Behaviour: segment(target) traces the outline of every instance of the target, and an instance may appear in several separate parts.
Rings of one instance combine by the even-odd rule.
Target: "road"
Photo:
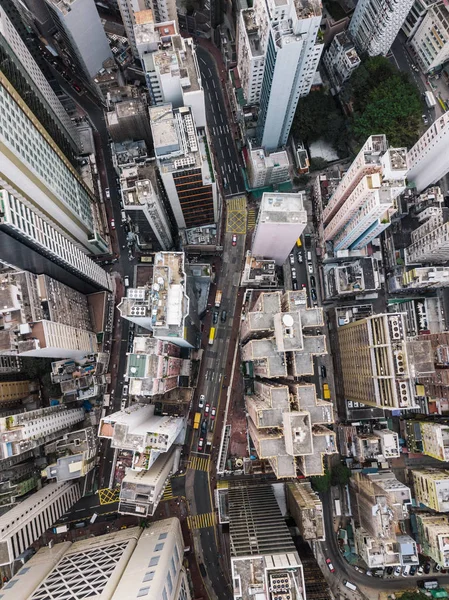
[[[221,82],[213,59],[207,51],[199,46],[196,47],[202,82],[205,91],[206,107],[206,114],[212,145],[212,151],[215,156],[215,167],[221,171],[222,184],[226,194],[231,196],[245,191],[244,181],[242,176],[237,152],[228,120]]]

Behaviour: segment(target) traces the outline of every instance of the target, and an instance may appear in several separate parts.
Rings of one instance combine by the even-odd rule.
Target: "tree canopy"
[[[402,594],[403,595],[398,596],[399,600],[426,600],[427,596],[418,590],[416,591],[407,591]]]
[[[331,472],[331,486],[340,485],[347,485],[351,476],[351,470],[343,464],[338,464],[333,466]]]
[[[387,59],[380,56],[367,58],[353,74],[345,93],[346,99],[352,99],[354,111],[352,123],[352,131],[358,142],[363,143],[371,134],[385,134],[391,146],[404,146],[411,147],[416,141],[418,137],[422,111],[421,99],[417,88],[410,80],[408,74],[401,72]]]
[[[310,478],[311,485],[316,492],[325,492],[329,490],[330,486],[330,476],[327,472],[322,476],[314,476]]]

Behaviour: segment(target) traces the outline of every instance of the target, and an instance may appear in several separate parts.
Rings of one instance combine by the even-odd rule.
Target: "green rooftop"
[[[130,354],[128,357],[128,376],[131,377],[141,378],[145,377],[146,359],[146,355],[138,354]]]

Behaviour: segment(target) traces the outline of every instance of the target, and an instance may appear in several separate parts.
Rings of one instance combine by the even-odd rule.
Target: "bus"
[[[214,341],[215,335],[215,327],[211,327],[210,331],[209,340],[209,345],[212,345]]]
[[[200,424],[201,418],[201,414],[200,412],[196,412],[194,418],[193,429],[198,429]]]
[[[329,400],[331,397],[329,386],[327,383],[324,383],[323,386],[323,396],[325,400]]]

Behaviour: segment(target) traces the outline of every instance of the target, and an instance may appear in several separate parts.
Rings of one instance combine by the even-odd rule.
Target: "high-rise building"
[[[191,600],[188,577],[182,562],[185,545],[179,521],[176,517],[154,522],[144,529],[136,527],[76,541],[59,543],[50,548],[42,547],[2,589],[3,600],[56,600],[67,593],[74,598],[88,597],[97,595],[114,600],[145,597],[172,600]]]
[[[248,155],[248,161],[247,165],[248,171],[249,184],[251,188],[261,188],[270,185],[282,183],[290,180],[290,165],[287,151],[284,150],[268,154],[262,149],[251,149]]]
[[[449,461],[449,425],[445,423],[441,423],[434,421],[421,421],[419,424],[423,453],[426,455],[441,461],[445,462]]]
[[[94,0],[46,0],[47,6],[69,54],[77,69],[79,76],[89,81],[103,68],[103,62],[112,57],[112,53],[97,10]]]
[[[0,381],[0,406],[3,407],[10,403],[14,403],[18,400],[25,399],[34,394],[39,388],[37,382],[29,380],[19,380],[15,381]]]
[[[151,2],[148,0],[118,0],[117,4],[121,15],[123,24],[125,28],[127,38],[135,58],[139,58],[139,53],[136,42],[134,27],[136,24],[136,15],[138,16],[139,22],[142,24],[148,22],[153,23],[154,18],[151,9],[150,11]]]
[[[113,103],[109,103],[110,109],[106,114],[106,121],[108,130],[113,141],[117,143],[124,142],[130,140],[145,140],[149,148],[151,145],[151,129],[149,119],[147,102],[144,95],[139,96],[131,99],[125,99]],[[113,94],[109,94],[109,98],[117,98],[116,89]]]
[[[56,463],[49,464],[46,470],[47,478],[54,479],[58,482],[67,481],[85,476],[95,467],[98,448],[97,438],[92,426],[79,430],[68,432],[63,435],[58,439],[45,447],[45,455],[56,457]]]
[[[250,600],[256,596],[259,600],[271,600],[277,593],[280,597],[289,595],[294,600],[305,600],[306,596],[302,564],[276,499],[272,486],[267,484],[261,485],[242,485],[230,481],[228,494],[231,565],[234,600]]]
[[[407,153],[405,148],[387,149],[387,142],[385,136],[372,136],[365,144],[367,151],[357,157],[337,188],[324,212],[325,229],[324,236],[325,241],[333,241],[335,250],[359,249],[364,247],[390,225],[390,215],[395,212],[395,199],[406,187],[405,179],[407,172]],[[378,138],[375,142],[374,137]]]
[[[0,461],[12,456],[22,455],[29,450],[40,446],[53,440],[57,439],[75,425],[83,421],[85,416],[83,408],[68,409],[63,405],[57,405],[2,417],[0,417]]]
[[[402,31],[406,36],[409,42],[411,41],[414,35],[421,24],[428,11],[430,7],[439,0],[414,0],[413,4],[406,18],[402,27]]]
[[[428,8],[420,24],[416,30],[410,44],[415,53],[419,65],[424,72],[430,72],[439,67],[449,59],[449,12],[444,2],[438,1]]]
[[[343,85],[351,76],[354,70],[359,66],[361,62],[353,43],[345,30],[336,34],[331,43],[323,55],[323,61],[330,79],[333,89],[336,93],[340,92]]]
[[[162,198],[160,191],[156,168],[154,164],[142,166],[137,164],[133,166],[121,169],[120,184],[123,208],[127,218],[132,222],[137,244],[141,250],[164,251],[170,250],[173,246],[172,225]]]
[[[367,53],[371,56],[381,55],[385,56],[389,51],[413,4],[414,0],[401,0],[396,3],[392,3],[387,0],[360,0],[357,4],[349,26],[349,33],[355,43],[357,50],[361,53]]]
[[[184,347],[198,347],[200,326],[197,308],[196,296],[192,277],[186,273],[184,253],[176,252],[160,252],[155,255],[154,261],[153,278],[151,287],[128,288],[127,293],[118,306],[121,316],[153,332],[154,338]]]
[[[253,235],[252,256],[276,260],[276,265],[282,265],[286,260],[296,241],[303,232],[307,224],[307,213],[304,207],[305,191],[296,193],[264,193],[261,201],[255,229]]]
[[[408,349],[404,313],[390,313],[388,314],[378,314],[338,327],[338,341],[345,398],[373,406],[379,406],[387,410],[414,408],[415,398],[411,368],[411,360]]]
[[[449,512],[449,471],[432,468],[424,468],[420,469],[413,469],[412,474],[416,501],[420,504],[432,509],[437,512]]]
[[[295,481],[286,483],[286,489],[287,507],[297,526],[304,541],[325,541],[325,527],[323,509],[323,505],[317,493],[312,488],[310,482],[300,481]]]
[[[439,181],[449,170],[449,166],[443,158],[449,150],[449,143],[446,135],[449,130],[449,112],[446,112],[440,117],[436,119],[411,149],[407,152],[407,160],[409,167],[409,171],[407,177],[409,181],[414,183],[419,193],[429,186]]]
[[[429,213],[430,217],[422,225],[411,231],[411,242],[409,246],[404,249],[406,265],[423,264],[446,263],[449,258],[449,210],[446,208],[439,208],[435,211]]]
[[[449,567],[449,517],[445,515],[426,514],[419,511],[416,516],[418,532],[418,536],[421,546],[421,552],[425,555],[433,559],[437,564],[446,569]]]
[[[0,517],[0,566],[10,566],[20,554],[28,548],[60,517],[71,508],[80,497],[80,491],[78,483],[51,483],[31,495],[25,500]],[[13,593],[17,595],[17,590]]]
[[[299,97],[305,96],[309,93],[323,48],[319,34],[322,7],[320,0],[302,0],[298,2],[287,0],[280,2],[256,0],[253,8],[242,10],[240,14],[239,29],[238,62],[244,96],[248,104],[260,103],[257,135],[260,145],[270,151],[286,145]]]
[[[60,358],[76,358],[97,352],[97,339],[93,329],[86,296],[45,275],[37,275],[24,271],[10,271],[0,274],[1,288],[0,292],[1,302],[0,320],[3,326],[0,332],[0,353]]]
[[[218,217],[217,194],[216,183],[205,130],[196,127],[192,111],[188,106],[175,109],[170,104],[150,107],[150,119],[155,153],[160,174],[167,196],[179,229],[196,227],[216,222]]]
[[[41,486],[41,469],[35,464],[34,459],[21,462],[11,468],[2,468],[0,475],[0,506],[3,513],[11,507],[22,501],[22,497],[28,495],[39,486]]]

